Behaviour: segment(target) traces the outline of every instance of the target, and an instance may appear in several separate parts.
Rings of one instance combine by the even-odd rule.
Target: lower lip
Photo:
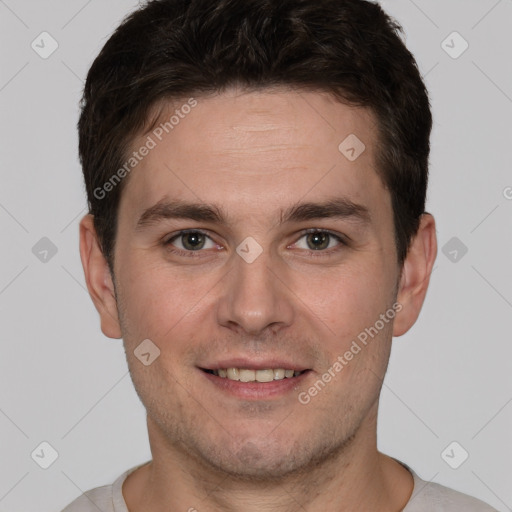
[[[297,391],[297,386],[299,386],[309,374],[311,370],[306,370],[296,377],[280,379],[262,383],[256,382],[242,382],[220,377],[200,370],[203,375],[212,383],[220,389],[237,397],[250,400],[262,400],[281,397],[293,391]]]

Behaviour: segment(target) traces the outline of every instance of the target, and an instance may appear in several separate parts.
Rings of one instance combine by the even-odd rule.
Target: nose
[[[248,334],[257,335],[268,329],[274,331],[291,325],[294,317],[293,294],[287,283],[286,270],[285,266],[265,250],[253,261],[245,259],[237,253],[233,254],[232,268],[226,275],[221,284],[222,290],[217,309],[218,321],[220,325],[234,329],[242,329]]]

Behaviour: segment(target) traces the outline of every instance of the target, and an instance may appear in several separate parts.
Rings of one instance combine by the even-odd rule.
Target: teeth
[[[240,380],[239,370],[236,368],[231,368],[227,369],[227,377],[228,379],[237,381]]]
[[[266,369],[268,370],[259,370],[255,372],[255,380],[259,382],[270,382],[274,380],[274,371],[270,369]]]
[[[285,378],[285,370],[281,369],[275,369],[274,372],[274,379],[276,380],[280,380]]]
[[[251,382],[255,380],[255,376],[256,372],[253,370],[244,369],[240,369],[239,372],[240,376],[239,380],[242,382]]]
[[[214,370],[213,373],[219,377],[242,382],[270,382],[274,380],[281,380],[285,378],[291,378],[299,375],[303,372],[289,369],[272,369],[254,370],[239,368],[228,368],[226,369],[222,369]]]

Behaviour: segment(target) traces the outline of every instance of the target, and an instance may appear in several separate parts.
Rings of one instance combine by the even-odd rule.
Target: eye
[[[305,249],[311,253],[318,252],[330,254],[346,244],[341,237],[327,230],[315,229],[307,229],[303,234],[299,240],[305,239],[305,246],[300,247],[299,241],[293,245],[299,246],[300,249]],[[337,244],[332,245],[332,242],[337,242]],[[330,250],[334,248],[334,251]]]
[[[189,229],[191,230],[183,230],[165,241],[164,244],[172,252],[189,256],[196,256],[195,252],[199,252],[203,249],[211,249],[217,247],[217,243],[216,245],[207,234],[202,231]],[[209,240],[210,246],[207,245]],[[177,247],[176,251],[173,247]]]
[[[181,231],[167,239],[163,244],[170,252],[183,256],[198,257],[205,256],[203,249],[222,249],[219,245],[214,242],[208,234],[200,230],[194,229],[190,229]],[[327,256],[347,245],[342,237],[327,230],[312,228],[302,232],[300,239],[291,247],[296,246],[302,250],[306,250],[312,257],[321,256]],[[301,247],[299,241],[305,238],[306,246]]]

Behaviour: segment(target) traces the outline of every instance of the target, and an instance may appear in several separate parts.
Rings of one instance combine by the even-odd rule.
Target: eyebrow
[[[364,225],[370,224],[372,219],[369,210],[366,206],[356,203],[345,197],[335,197],[322,202],[307,202],[295,204],[285,210],[279,210],[279,225],[291,222],[299,222],[329,218],[346,219]],[[229,225],[227,218],[220,206],[214,204],[196,203],[191,203],[180,200],[163,200],[143,211],[137,223],[136,230],[140,231],[147,227],[157,224],[165,220],[174,219],[188,219],[200,222],[208,222]]]

